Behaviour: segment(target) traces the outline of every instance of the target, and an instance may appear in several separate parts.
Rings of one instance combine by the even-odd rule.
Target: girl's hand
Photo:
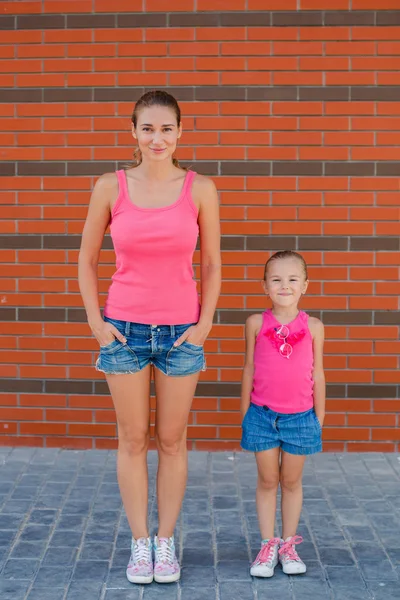
[[[322,430],[323,427],[324,419],[324,415],[317,415],[319,414],[316,415],[321,427]]]
[[[190,344],[198,346],[203,347],[211,329],[211,327],[205,327],[198,325],[190,326],[175,342],[173,347],[178,347],[185,341],[189,342]]]
[[[125,344],[127,340],[123,334],[121,334],[115,326],[108,322],[102,322],[101,324],[92,327],[92,331],[98,342],[100,346],[106,346],[112,343],[117,338],[121,343]]]

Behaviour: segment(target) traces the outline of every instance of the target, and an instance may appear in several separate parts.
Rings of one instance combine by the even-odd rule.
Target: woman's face
[[[181,134],[181,127],[178,127],[176,117],[174,110],[168,107],[158,106],[151,106],[153,107],[144,108],[139,111],[136,128],[132,127],[133,137],[137,140],[142,156],[142,160],[159,161],[167,160],[172,160],[172,156],[176,150],[177,142]]]

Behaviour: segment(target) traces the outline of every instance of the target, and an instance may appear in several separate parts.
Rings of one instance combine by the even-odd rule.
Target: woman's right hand
[[[117,338],[121,343],[125,344],[127,340],[125,337],[115,326],[108,322],[103,321],[97,325],[91,327],[93,334],[96,338],[100,346],[106,346],[112,343]]]

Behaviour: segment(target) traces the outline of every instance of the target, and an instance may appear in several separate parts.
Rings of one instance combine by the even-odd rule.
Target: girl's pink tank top
[[[198,322],[200,308],[197,287],[194,277],[192,262],[199,231],[197,219],[198,212],[191,195],[192,182],[196,174],[192,171],[187,172],[181,193],[177,201],[170,205],[159,208],[143,208],[134,204],[129,197],[125,170],[116,171],[119,185],[119,194],[112,211],[110,230],[116,256],[116,270],[113,276],[106,303],[104,313],[109,318],[145,324],[157,324],[174,325]]]
[[[276,330],[281,326],[270,310],[263,312],[263,323],[256,340],[254,356],[254,370],[253,387],[251,395],[251,402],[267,407],[276,412],[290,414],[307,411],[313,407],[313,346],[312,337],[308,325],[308,315],[301,310],[295,319],[290,323],[286,325],[289,330],[289,335],[286,341],[292,346],[293,351],[288,359],[278,351],[283,341],[276,336]]]

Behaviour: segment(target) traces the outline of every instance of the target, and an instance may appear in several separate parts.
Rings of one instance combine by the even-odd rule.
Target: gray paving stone
[[[26,592],[30,584],[30,581],[14,581],[12,580],[0,579],[0,596],[1,600],[22,600],[25,598]]]
[[[182,512],[176,530],[177,547],[182,559],[182,578],[179,585],[132,586],[126,579],[125,572],[131,540],[128,522],[122,508],[115,472],[116,455],[115,451],[66,451],[55,449],[1,449],[0,456],[0,594],[1,600],[122,600],[132,599],[195,600],[253,599],[306,600],[391,600],[398,597],[400,570],[400,461],[397,455],[321,454],[306,461],[304,480],[304,508],[298,531],[305,539],[298,551],[309,569],[304,577],[288,578],[278,566],[271,581],[249,577],[249,547],[253,559],[261,545],[255,505],[256,468],[253,455],[242,453],[189,453],[189,480]],[[155,494],[156,453],[149,453],[150,492],[150,521],[152,534],[157,528],[157,508]],[[281,526],[281,513],[277,511],[277,534]],[[28,585],[33,586],[27,597]]]
[[[28,600],[63,600],[65,592],[64,588],[57,589],[53,587],[47,588],[38,588],[35,586],[33,586],[28,596]]]
[[[31,559],[11,559],[6,562],[2,575],[1,573],[2,578],[14,580],[31,580],[34,578],[35,574],[39,567],[39,560]]]
[[[130,589],[125,590],[107,589],[105,596],[105,600],[139,600],[141,595],[141,588],[138,586],[134,586],[132,585]],[[196,600],[193,597],[192,600]]]

